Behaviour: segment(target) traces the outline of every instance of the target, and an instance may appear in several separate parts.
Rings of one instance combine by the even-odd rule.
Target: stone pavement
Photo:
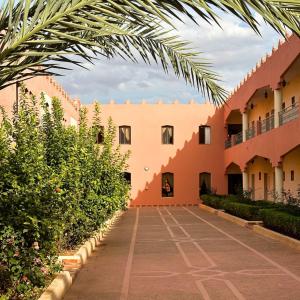
[[[195,207],[154,207],[152,208],[131,208],[120,219],[103,242],[79,273],[73,285],[65,297],[65,300],[165,300],[189,300],[193,299],[216,300],[246,299],[253,300],[278,300],[282,299],[291,300],[300,300],[300,252],[285,246],[276,241],[263,237],[246,228],[240,227],[216,216],[200,210]]]

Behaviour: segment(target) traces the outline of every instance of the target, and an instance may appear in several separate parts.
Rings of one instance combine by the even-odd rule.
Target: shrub
[[[261,209],[260,212],[261,217],[266,227],[279,232],[290,236],[295,238],[300,239],[300,216],[293,215],[289,213],[286,211],[275,209]]]
[[[92,126],[88,126],[85,109],[80,111],[80,124],[78,129],[64,126],[63,119],[64,114],[59,100],[53,98],[51,112],[42,97],[43,116],[40,115],[40,106],[34,97],[28,97],[23,86],[18,108],[10,121],[2,109],[2,120],[0,128],[0,272],[0,293],[11,299],[35,299],[48,280],[61,267],[56,263],[58,254],[62,249],[74,247],[90,236],[117,210],[126,208],[129,186],[122,176],[127,167],[126,163],[128,154],[122,155],[118,147],[114,146],[116,131],[111,119],[104,131],[104,143],[100,146],[95,144],[96,137],[100,129],[100,107],[95,106],[95,115]]]
[[[225,211],[231,214],[247,220],[260,220],[260,217],[259,212],[261,208],[260,206],[256,205],[251,205],[243,203],[233,202],[228,201],[224,203],[224,207]]]
[[[208,206],[212,207],[216,209],[222,209],[223,207],[224,197],[215,195],[202,195],[201,198],[204,204]]]

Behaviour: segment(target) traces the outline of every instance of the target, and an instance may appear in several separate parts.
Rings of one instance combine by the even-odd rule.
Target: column
[[[280,126],[279,119],[279,112],[281,111],[282,103],[282,97],[283,99],[282,93],[282,89],[277,89],[275,90],[274,91],[274,127],[276,128]]]
[[[246,110],[244,113],[243,111],[242,118],[242,124],[243,138],[243,142],[247,141],[246,140],[246,131],[248,128],[248,115]]]
[[[245,170],[244,172],[243,170],[242,175],[243,191],[248,191],[249,189],[248,178],[248,174]]]
[[[283,184],[283,172],[282,167],[278,165],[278,166],[275,167],[275,188],[276,196],[278,197],[277,200],[280,201],[282,200]]]

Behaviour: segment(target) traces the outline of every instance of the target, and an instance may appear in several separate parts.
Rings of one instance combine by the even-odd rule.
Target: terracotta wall
[[[224,169],[222,110],[216,111],[215,107],[209,104],[176,104],[102,104],[102,118],[104,125],[110,115],[113,119],[116,126],[127,125],[131,126],[131,135],[132,141],[131,145],[121,145],[122,151],[130,150],[131,154],[128,171],[132,174],[132,189],[131,193],[132,205],[153,205],[176,204],[197,204],[199,200],[199,173],[208,172],[212,174],[212,186],[219,193],[226,193]],[[166,198],[161,196],[162,184],[161,175],[166,172],[174,173],[174,197]],[[198,129],[199,125],[211,125],[211,145],[199,145]],[[169,145],[162,144],[161,129],[163,125],[174,125],[174,145]],[[89,105],[89,119],[92,119],[93,106]]]
[[[294,196],[297,195],[298,191],[300,191],[300,146],[294,149],[286,155],[284,156],[282,164],[285,175],[284,186],[283,186],[285,191],[290,191]],[[294,173],[294,178],[292,178],[292,170]]]
[[[36,77],[29,80],[24,81],[26,88],[35,95],[38,96],[43,92],[47,94],[50,97],[58,97],[61,101],[65,113],[64,117],[68,126],[78,120],[79,115],[80,101],[76,99],[71,99],[61,86],[57,83],[53,77]],[[0,103],[5,109],[9,116],[11,116],[13,106],[16,101],[17,97],[17,90],[16,85],[12,85],[0,91]]]

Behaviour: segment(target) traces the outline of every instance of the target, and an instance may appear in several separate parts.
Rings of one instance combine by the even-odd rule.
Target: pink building
[[[208,104],[199,104],[192,101],[188,104],[181,104],[175,101],[171,104],[158,103],[154,104],[145,103],[133,104],[127,101],[123,104],[108,103],[102,105],[102,119],[105,126],[110,115],[118,129],[118,143],[123,151],[131,151],[126,178],[131,181],[131,206],[164,205],[193,205],[199,202],[201,193],[211,191],[219,194],[236,193],[239,186],[251,192],[253,199],[267,199],[282,198],[282,191],[288,191],[295,196],[300,184],[300,124],[299,111],[300,89],[300,39],[293,36],[273,49],[272,54],[263,58],[234,91],[227,101],[227,105],[220,109]],[[79,102],[70,99],[59,85],[55,83],[52,78],[37,78],[26,82],[28,90],[35,94],[44,91],[50,98],[56,96],[62,99],[65,115],[66,124],[74,124],[78,119]],[[0,102],[9,110],[16,98],[16,86],[0,91]],[[87,105],[90,121],[93,114],[93,105]]]

